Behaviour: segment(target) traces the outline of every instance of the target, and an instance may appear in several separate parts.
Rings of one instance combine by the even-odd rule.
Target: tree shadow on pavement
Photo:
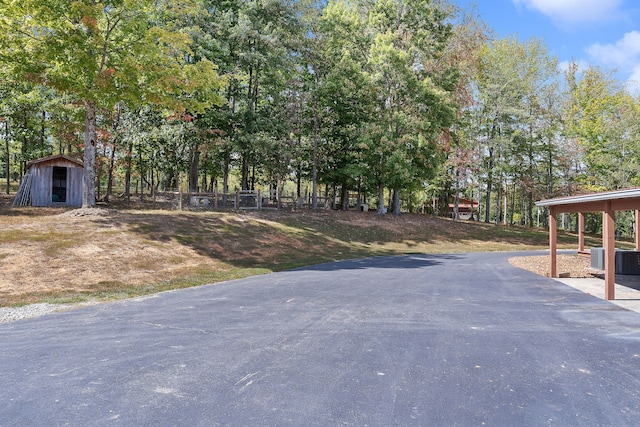
[[[416,269],[438,265],[442,264],[442,260],[453,260],[462,258],[462,255],[437,255],[414,254],[408,255],[389,256],[334,262],[295,269],[295,271],[328,271],[349,270],[389,268],[396,269]]]

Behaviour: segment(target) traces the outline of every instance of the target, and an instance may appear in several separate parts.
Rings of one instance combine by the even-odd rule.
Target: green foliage
[[[68,95],[85,106],[84,155],[85,171],[83,205],[95,205],[94,177],[96,108],[110,110],[117,102],[124,102],[133,107],[149,103],[180,112],[186,110],[196,113],[223,101],[218,94],[222,84],[210,60],[189,61],[191,38],[183,27],[188,18],[206,11],[200,1],[175,3],[134,0],[115,0],[102,3],[87,0],[71,2],[61,0],[46,2],[31,0],[16,2],[3,0],[0,5],[3,12],[0,22],[0,59],[9,66],[12,74],[51,88],[64,95]]]
[[[337,147],[332,151],[333,164],[327,164],[340,183],[345,185],[358,179],[363,172],[373,185],[381,188],[385,185],[397,190],[413,186],[431,176],[436,165],[435,147],[442,130],[453,123],[455,108],[451,93],[455,80],[449,67],[438,64],[451,33],[451,26],[446,23],[446,14],[429,1],[412,2],[380,1],[368,3],[358,3],[334,1],[327,6],[320,28],[324,33],[323,57],[328,71],[322,74],[319,92],[323,123],[324,135],[328,145]],[[379,196],[379,210],[382,211],[384,201]]]
[[[549,55],[545,45],[537,40],[521,42],[514,38],[494,40],[482,50],[479,60],[479,72],[477,80],[477,104],[469,112],[470,120],[466,123],[468,131],[482,141],[477,156],[482,163],[479,172],[486,186],[485,201],[485,221],[489,220],[491,213],[492,192],[497,189],[495,221],[505,220],[506,213],[501,198],[511,189],[512,204],[517,196],[523,212],[517,217],[521,224],[533,225],[533,202],[544,197],[552,197],[555,191],[557,171],[560,167],[557,154],[561,148],[557,145],[560,120],[558,112],[561,104],[558,88],[557,60]],[[511,221],[515,219],[512,208]]]
[[[638,103],[603,70],[592,68],[580,73],[574,64],[567,73],[566,88],[562,88],[556,60],[539,40],[519,41],[514,37],[486,42],[490,33],[473,8],[463,10],[448,0],[336,0],[325,2],[310,0],[110,0],[100,3],[90,0],[0,1],[0,137],[4,177],[23,174],[28,160],[58,152],[85,158],[87,205],[96,200],[91,191],[95,182],[123,180],[127,196],[134,181],[152,192],[157,188],[176,189],[185,177],[191,191],[211,189],[221,181],[225,193],[232,182],[243,188],[278,187],[292,179],[300,190],[304,179],[340,192],[345,200],[355,190],[371,204],[375,195],[381,213],[389,191],[404,198],[393,201],[394,212],[437,195],[442,201],[461,197],[483,199],[484,218],[533,225],[533,201],[588,190],[612,189],[640,185]]]
[[[586,167],[579,178],[584,187],[595,191],[618,189],[640,184],[640,151],[639,128],[637,119],[640,108],[638,101],[632,97],[602,69],[592,67],[584,70],[578,79],[577,70],[574,66],[567,73],[569,101],[565,112],[567,119],[566,134],[578,143],[584,152],[583,161]]]

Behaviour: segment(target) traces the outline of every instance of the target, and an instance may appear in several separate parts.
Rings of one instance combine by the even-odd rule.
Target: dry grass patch
[[[25,208],[9,209],[0,205],[0,305],[47,301],[74,301],[122,298],[269,272],[341,259],[410,253],[446,253],[546,249],[548,236],[545,232],[434,218],[422,215],[379,216],[374,213],[330,211],[308,212],[249,211],[245,212],[202,212],[146,210],[83,209],[71,210]],[[577,238],[562,234],[559,247],[575,247]]]

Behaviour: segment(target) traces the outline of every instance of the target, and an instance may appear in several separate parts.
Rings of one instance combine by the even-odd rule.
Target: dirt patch
[[[92,208],[80,208],[67,211],[56,216],[60,218],[75,218],[79,217],[88,218],[103,218],[116,215],[120,212],[116,209],[112,209],[97,207]]]

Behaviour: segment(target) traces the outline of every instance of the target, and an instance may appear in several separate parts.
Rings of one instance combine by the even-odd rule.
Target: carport
[[[550,278],[558,278],[557,265],[557,220],[556,215],[562,213],[577,213],[579,229],[579,252],[584,252],[585,212],[603,212],[603,242],[605,265],[605,300],[615,300],[614,290],[615,286],[615,211],[635,210],[635,250],[640,252],[640,236],[638,224],[640,224],[640,188],[636,189],[613,191],[587,195],[541,200],[535,204],[540,207],[547,207],[549,211]]]

